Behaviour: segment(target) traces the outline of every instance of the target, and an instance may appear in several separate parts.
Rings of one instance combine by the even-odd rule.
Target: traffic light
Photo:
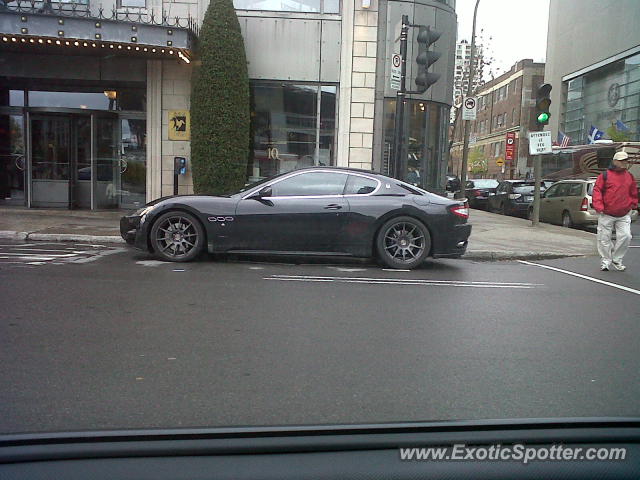
[[[536,98],[536,121],[537,125],[543,126],[548,124],[550,117],[550,107],[551,103],[550,94],[552,87],[550,84],[543,84],[538,88]]]
[[[416,60],[418,67],[415,82],[418,87],[418,92],[423,93],[440,78],[439,74],[428,72],[429,67],[439,59],[441,55],[440,52],[429,51],[430,46],[436,42],[441,37],[441,32],[434,31],[428,26],[420,26],[417,37],[418,47],[418,53]]]

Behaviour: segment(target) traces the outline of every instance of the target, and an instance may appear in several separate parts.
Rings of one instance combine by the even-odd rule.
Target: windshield
[[[634,187],[640,180],[640,1],[552,0],[454,0],[394,2],[347,1],[157,0],[0,1],[0,395],[0,433],[384,423],[459,420],[604,417],[640,415],[640,224]],[[593,183],[614,158],[629,157],[628,175],[608,169],[607,187],[596,196]]]

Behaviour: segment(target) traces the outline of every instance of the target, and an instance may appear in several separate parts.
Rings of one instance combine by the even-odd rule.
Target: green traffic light
[[[544,112],[543,112],[539,114],[537,118],[537,122],[540,124],[546,124],[549,120],[550,116],[548,113]]]

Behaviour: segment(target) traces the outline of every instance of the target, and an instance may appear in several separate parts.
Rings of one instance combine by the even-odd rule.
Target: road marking
[[[311,282],[325,282],[348,283],[371,284],[398,285],[431,286],[446,286],[461,287],[484,288],[501,288],[530,289],[544,284],[520,283],[482,282],[445,280],[401,279],[378,278],[364,277],[337,277],[315,276],[275,275],[268,277],[263,277],[264,280],[288,281]]]
[[[382,271],[400,272],[410,272],[410,270],[406,269],[391,269],[383,268]]]
[[[137,261],[136,264],[148,267],[156,267],[161,265],[171,263],[157,260],[143,260],[141,261]]]
[[[606,281],[584,275],[566,270],[554,267],[521,260],[518,262],[528,265],[535,266],[555,271],[587,280],[605,285],[622,290],[639,295],[640,295],[640,291],[632,288]]]

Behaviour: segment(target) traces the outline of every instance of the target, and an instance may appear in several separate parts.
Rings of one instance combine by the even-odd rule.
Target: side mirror
[[[266,186],[259,191],[258,194],[261,198],[264,197],[271,197],[272,195],[272,187],[270,186]]]
[[[266,197],[271,197],[272,195],[272,190],[271,186],[266,186],[261,189],[250,196],[249,198],[251,198],[259,200]]]

